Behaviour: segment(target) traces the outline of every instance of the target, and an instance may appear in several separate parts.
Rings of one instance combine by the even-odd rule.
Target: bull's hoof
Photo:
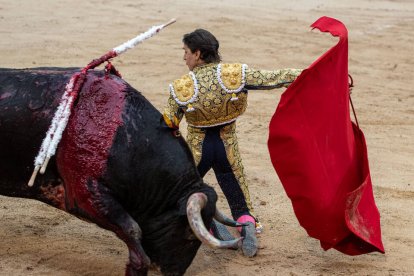
[[[241,234],[244,238],[242,242],[242,251],[244,255],[248,257],[252,257],[256,255],[257,253],[258,245],[258,241],[256,235],[256,231],[254,223],[248,222],[248,225],[243,227]]]

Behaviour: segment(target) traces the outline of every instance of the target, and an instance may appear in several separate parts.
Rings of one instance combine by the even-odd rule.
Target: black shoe
[[[258,242],[256,235],[256,231],[254,223],[248,222],[248,226],[243,226],[241,233],[241,236],[245,238],[242,241],[242,251],[245,256],[252,257],[256,255],[257,254]]]
[[[214,236],[215,237],[218,239],[223,241],[234,240],[235,238],[228,230],[226,226],[217,221],[213,219],[212,223],[211,224],[211,229]],[[238,249],[237,244],[234,248],[230,248],[233,249]]]

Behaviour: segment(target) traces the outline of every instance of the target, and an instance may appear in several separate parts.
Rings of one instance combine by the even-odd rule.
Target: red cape
[[[374,200],[368,162],[367,151],[363,133],[350,119],[348,73],[348,46],[347,29],[342,23],[332,18],[322,17],[310,26],[324,32],[329,32],[334,36],[339,36],[339,42],[324,54],[299,76],[282,95],[277,109],[270,122],[268,146],[273,165],[293,206],[297,218],[310,236],[320,240],[323,250],[334,248],[346,254],[355,255],[377,251],[385,253],[381,239],[380,216]]]

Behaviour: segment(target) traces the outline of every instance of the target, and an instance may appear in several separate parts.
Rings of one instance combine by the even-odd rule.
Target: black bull
[[[37,176],[33,187],[26,186],[33,170],[34,158],[37,154],[68,82],[72,75],[80,70],[73,68],[35,68],[31,69],[0,69],[0,195],[36,199],[95,223],[101,227],[112,231],[127,244],[130,255],[125,274],[132,275],[146,274],[150,262],[158,266],[165,275],[182,275],[191,263],[201,243],[194,235],[187,217],[187,202],[192,196],[207,199],[201,214],[203,223],[209,226],[216,211],[217,196],[214,190],[203,182],[198,174],[189,148],[181,137],[176,137],[163,121],[160,113],[137,91],[121,79],[113,75],[105,76],[103,72],[90,71],[76,101],[56,154],[51,160],[45,173]]]

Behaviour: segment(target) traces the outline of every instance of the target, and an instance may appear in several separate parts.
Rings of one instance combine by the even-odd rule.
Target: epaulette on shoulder
[[[220,84],[226,88],[226,90],[233,92],[238,92],[244,87],[245,81],[245,70],[247,67],[247,65],[238,63],[223,63],[218,66],[217,74]]]
[[[180,103],[181,102],[188,102],[193,97],[195,92],[195,88],[194,81],[190,74],[187,74],[178,79],[174,80],[170,86],[170,91],[174,98],[178,99]]]

